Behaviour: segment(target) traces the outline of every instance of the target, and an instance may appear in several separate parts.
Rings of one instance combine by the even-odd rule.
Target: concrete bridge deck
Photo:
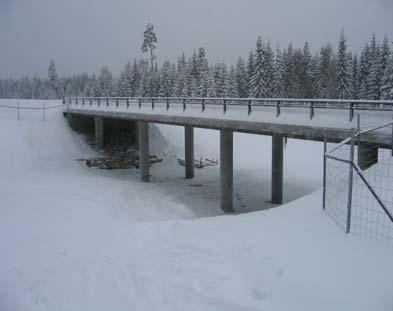
[[[283,189],[283,138],[292,138],[318,141],[339,142],[348,137],[352,128],[357,128],[360,121],[360,128],[372,127],[384,123],[392,121],[392,114],[393,102],[356,101],[306,100],[292,100],[268,99],[264,100],[198,99],[170,99],[146,98],[138,99],[116,98],[72,98],[64,100],[67,105],[64,115],[95,118],[97,144],[102,146],[103,121],[107,119],[136,121],[138,125],[141,166],[141,181],[149,181],[148,148],[149,133],[147,123],[171,124],[185,127],[186,178],[194,177],[193,162],[194,154],[193,127],[221,130],[220,156],[221,178],[221,208],[227,212],[232,211],[233,147],[233,132],[241,132],[266,135],[272,136],[272,160],[272,202],[278,204],[282,203]],[[372,144],[372,149],[385,148],[392,148],[392,132],[384,128],[361,136],[361,142],[366,142],[368,147]]]

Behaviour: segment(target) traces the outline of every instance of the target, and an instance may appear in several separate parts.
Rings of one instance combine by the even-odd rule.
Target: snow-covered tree
[[[277,98],[281,98],[285,96],[284,79],[284,66],[282,56],[282,54],[280,49],[277,45],[275,56],[274,66],[273,87],[273,92],[272,96]]]
[[[337,84],[337,94],[340,99],[348,99],[351,93],[350,90],[350,63],[348,59],[347,44],[345,34],[342,30],[340,37],[337,54],[336,70]]]
[[[237,62],[236,69],[236,83],[238,94],[238,96],[243,98],[248,96],[247,76],[246,68],[244,60],[240,57],[239,57]]]
[[[257,40],[255,53],[254,60],[254,70],[251,78],[252,96],[258,98],[265,97],[268,92],[267,88],[266,69],[265,63],[266,61],[266,55],[265,48],[260,35]]]
[[[393,56],[387,61],[387,66],[385,70],[382,82],[381,95],[382,99],[387,100],[393,100]]]
[[[60,88],[58,74],[57,76],[56,68],[54,60],[51,60],[48,70],[48,80],[49,88],[47,96],[47,98],[54,99],[58,97],[59,97]]]
[[[327,46],[322,47],[320,54],[320,85],[319,83],[320,96],[323,98],[336,98],[336,78],[335,76],[336,72],[335,65],[335,61],[332,47],[329,45],[325,45]]]

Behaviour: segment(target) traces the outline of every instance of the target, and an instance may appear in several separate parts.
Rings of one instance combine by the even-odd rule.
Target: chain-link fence
[[[338,144],[325,144],[324,163],[324,178],[323,207],[339,226],[348,233],[352,233],[363,237],[370,238],[385,242],[393,242],[393,157],[392,140],[393,122],[366,129],[353,129],[348,138]]]

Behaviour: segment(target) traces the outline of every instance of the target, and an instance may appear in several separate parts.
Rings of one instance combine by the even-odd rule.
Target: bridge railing
[[[136,104],[139,109],[148,103],[154,111],[156,104],[165,104],[168,111],[174,105],[182,105],[183,111],[186,110],[188,105],[199,105],[203,113],[208,105],[221,106],[224,114],[233,106],[244,106],[250,116],[254,107],[273,107],[276,111],[276,116],[279,117],[283,108],[289,107],[305,109],[308,110],[310,119],[314,118],[316,110],[321,109],[327,109],[344,110],[348,112],[349,121],[353,120],[356,111],[372,110],[375,111],[393,111],[393,101],[383,100],[358,100],[324,99],[299,99],[277,98],[237,98],[183,97],[68,97],[63,99],[63,103],[69,107],[74,106],[94,105],[99,106],[104,105],[109,106],[115,105],[115,107],[124,106],[129,107]]]

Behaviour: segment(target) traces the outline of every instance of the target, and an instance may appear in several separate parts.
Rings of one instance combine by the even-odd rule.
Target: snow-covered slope
[[[393,287],[393,251],[391,247],[345,235],[321,210],[320,190],[281,207],[267,210],[270,187],[270,140],[265,137],[241,134],[235,134],[235,181],[236,207],[238,211],[260,211],[235,215],[221,215],[218,202],[218,168],[197,170],[195,181],[183,180],[183,169],[177,165],[173,153],[168,153],[163,163],[153,167],[153,183],[141,184],[136,171],[108,171],[90,170],[74,159],[95,155],[94,151],[87,147],[81,138],[69,129],[59,110],[49,111],[44,123],[38,111],[24,111],[21,120],[17,121],[15,111],[0,109],[0,247],[0,310],[232,310],[391,310],[393,305],[391,291]],[[319,144],[290,140],[286,148],[285,193],[287,202],[318,189],[320,185],[321,149]],[[218,157],[218,132],[196,130],[196,155],[206,157]],[[166,150],[174,150],[182,154],[182,128],[159,126],[160,130],[171,146]],[[23,102],[28,106],[42,103]]]

